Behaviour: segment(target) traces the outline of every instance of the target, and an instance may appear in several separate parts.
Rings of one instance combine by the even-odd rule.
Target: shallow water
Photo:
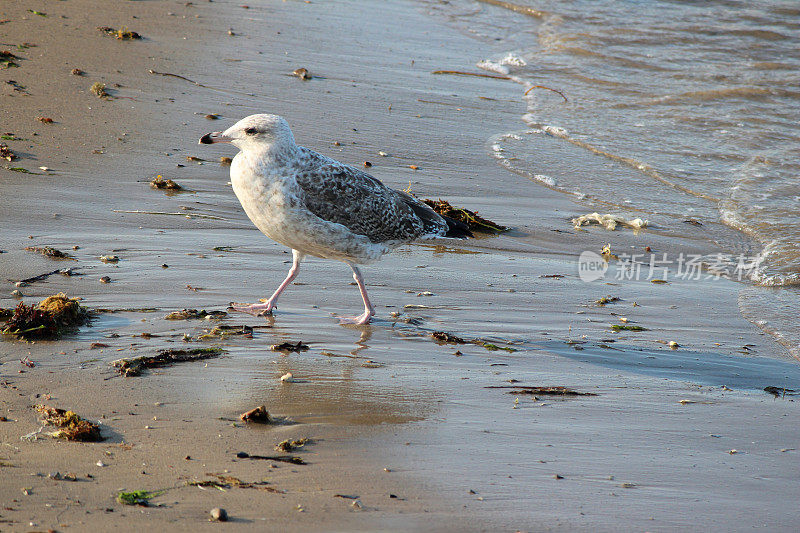
[[[686,219],[700,223],[724,260],[716,265],[735,279],[760,286],[784,288],[778,291],[747,288],[742,298],[742,312],[797,353],[796,317],[800,311],[800,181],[800,126],[796,119],[800,111],[800,57],[796,45],[800,32],[800,10],[794,2],[755,1],[656,2],[485,0],[481,1],[425,2],[426,8],[447,18],[465,32],[486,42],[487,56],[476,60],[477,67],[507,76],[529,90],[519,131],[499,132],[490,141],[490,154],[512,172],[574,196],[595,209],[648,219],[679,242],[687,235]],[[755,251],[748,248],[750,238],[758,242]],[[548,88],[563,92],[569,102]]]

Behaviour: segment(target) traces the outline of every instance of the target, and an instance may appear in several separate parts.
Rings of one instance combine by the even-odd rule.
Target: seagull
[[[260,316],[271,315],[281,294],[298,274],[301,261],[307,256],[338,260],[350,266],[364,304],[364,313],[355,317],[341,317],[342,323],[368,324],[375,314],[358,265],[372,263],[399,246],[416,240],[440,237],[466,238],[473,236],[466,224],[440,215],[408,193],[390,188],[369,174],[296,144],[292,131],[284,117],[272,114],[256,114],[244,118],[223,132],[211,132],[200,138],[199,144],[231,143],[241,151],[233,158],[230,170],[232,188],[248,217],[259,230],[271,239],[292,249],[293,263],[285,279],[266,302],[248,305],[231,305],[231,310]]]

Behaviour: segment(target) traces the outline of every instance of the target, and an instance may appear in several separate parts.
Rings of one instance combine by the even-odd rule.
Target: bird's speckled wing
[[[443,235],[447,229],[447,223],[428,207],[407,194],[391,189],[370,175],[304,148],[305,153],[295,173],[297,183],[303,192],[303,200],[308,210],[323,220],[344,225],[352,232],[367,237],[374,243],[408,242],[427,234]]]

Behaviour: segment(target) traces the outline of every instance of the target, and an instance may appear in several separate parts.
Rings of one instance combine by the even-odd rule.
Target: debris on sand
[[[509,352],[510,353],[516,352],[517,350],[508,346],[501,346],[491,343],[479,338],[468,340],[443,331],[437,331],[432,333],[431,332],[431,337],[440,344],[473,344],[484,348],[490,351],[496,351],[500,350]]]
[[[206,331],[204,334],[197,338],[203,340],[217,338],[222,338],[230,336],[239,335],[252,339],[253,335],[253,327],[245,325],[235,326],[237,325],[220,325]]]
[[[149,500],[166,492],[166,490],[149,491],[143,490],[135,490],[137,491],[126,492],[122,491],[117,494],[117,501],[122,504],[130,505],[149,506]]]
[[[206,475],[215,476],[217,480],[191,481],[186,484],[190,486],[207,487],[214,487],[224,491],[233,487],[240,488],[253,488],[259,490],[275,493],[285,493],[284,491],[269,486],[269,481],[245,482],[233,476],[225,474],[220,474],[210,473]]]
[[[267,411],[266,406],[262,405],[248,411],[240,415],[240,418],[243,422],[250,423],[269,424],[273,422],[272,418]]]
[[[115,263],[119,262],[119,257],[116,255],[103,255],[99,257],[100,261],[104,262],[105,263]]]
[[[294,456],[273,456],[251,455],[246,452],[238,452],[236,455],[237,458],[242,459],[266,460],[290,463],[290,464],[305,465],[305,461],[300,457]]]
[[[637,230],[648,226],[649,222],[640,218],[632,219],[628,220],[618,215],[610,214],[600,214],[595,212],[589,214],[580,216],[572,219],[572,223],[576,229],[589,224],[595,222],[602,226],[607,230],[612,231],[620,224],[630,227]]]
[[[4,159],[10,162],[18,158],[9,147],[4,143],[0,143],[0,158]]]
[[[438,331],[431,333],[431,337],[438,341],[442,343],[449,344],[466,344],[469,342],[464,339],[444,331]]]
[[[647,328],[641,327],[643,326],[625,324],[625,325],[614,324],[610,326],[612,330],[616,332],[623,331],[647,331]]]
[[[470,230],[488,234],[498,234],[507,231],[508,228],[486,219],[474,212],[467,209],[453,206],[449,202],[440,199],[436,201],[429,199],[421,200],[436,212],[441,215],[467,224]]]
[[[222,508],[215,508],[210,511],[210,515],[212,520],[217,521],[224,522],[228,520],[228,515],[226,510]]]
[[[31,283],[45,279],[52,275],[56,274],[60,274],[68,277],[77,275],[81,275],[76,272],[77,268],[70,267],[68,268],[58,269],[48,272],[20,280],[14,284],[18,287],[25,286]]]
[[[620,297],[614,297],[609,295],[599,299],[595,301],[596,304],[600,306],[605,306],[606,304],[620,301]]]
[[[37,119],[36,120],[46,124],[51,124],[54,122],[52,118],[49,117],[39,116],[35,118]]]
[[[41,247],[30,246],[25,248],[26,251],[34,252],[39,253],[47,257],[54,259],[69,259],[74,260],[74,258],[69,254],[49,246]]]
[[[182,309],[184,310],[171,312],[163,318],[169,320],[205,319],[221,319],[228,315],[223,311],[211,311],[192,309]]]
[[[122,359],[112,362],[112,365],[117,368],[119,373],[127,377],[140,375],[142,369],[169,366],[176,363],[202,360],[217,357],[224,353],[223,349],[216,347],[208,348],[180,349],[169,349],[161,350],[154,356],[142,356],[126,359]]]
[[[82,76],[86,73],[85,72],[78,68],[74,68],[73,70],[72,68],[71,74],[77,76]]]
[[[104,440],[102,436],[98,425],[83,419],[73,412],[43,405],[36,405],[34,408],[41,413],[41,421],[46,425],[51,425],[60,429],[50,434],[53,438],[63,439],[71,441],[92,442],[100,442]]]
[[[118,30],[107,26],[96,27],[98,30],[104,33],[109,36],[112,36],[119,40],[137,40],[143,38],[137,32],[131,31],[124,27]]]
[[[597,393],[585,392],[580,392],[564,386],[526,386],[504,385],[498,386],[487,386],[484,388],[495,389],[513,389],[506,392],[515,395],[527,394],[535,396],[597,396]]]
[[[111,99],[112,97],[106,90],[106,85],[100,82],[96,82],[90,86],[90,91],[98,97],[102,99]]]
[[[307,438],[301,438],[294,440],[287,439],[276,444],[275,447],[276,451],[291,452],[297,449],[302,447],[311,441]]]
[[[517,349],[506,346],[501,346],[491,343],[483,341],[477,338],[473,343],[486,349],[490,351],[496,351],[500,350],[512,353],[517,351]]]
[[[793,396],[800,395],[800,392],[793,389],[789,389],[784,387],[768,386],[763,389],[766,392],[778,397]]]
[[[309,80],[313,77],[312,76],[306,68],[300,68],[297,69],[292,72],[292,75],[297,77],[303,80]]]
[[[69,329],[82,325],[89,317],[88,311],[78,303],[78,299],[72,299],[62,292],[45,299],[37,305],[27,305],[23,302],[19,303],[10,319],[0,333],[14,335],[26,339],[52,339],[57,338]]]
[[[6,69],[13,67],[17,67],[19,66],[14,60],[18,58],[10,51],[6,50],[2,50],[0,53],[0,66]]]
[[[280,381],[283,382],[291,383],[295,381],[292,373],[288,372],[280,377]]]
[[[150,181],[150,186],[155,189],[174,190],[181,190],[184,188],[178,184],[170,179],[165,179],[160,175],[158,175]]]
[[[302,341],[298,341],[297,343],[286,342],[279,344],[269,346],[272,351],[291,352],[298,352],[305,351],[309,349],[308,345],[302,343]]]

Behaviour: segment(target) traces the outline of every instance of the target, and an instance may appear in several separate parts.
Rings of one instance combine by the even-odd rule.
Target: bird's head
[[[214,132],[206,134],[199,139],[199,144],[209,144],[226,142],[232,144],[242,150],[264,150],[277,145],[294,146],[294,137],[285,119],[280,116],[271,114],[256,114],[244,118],[223,132]]]

